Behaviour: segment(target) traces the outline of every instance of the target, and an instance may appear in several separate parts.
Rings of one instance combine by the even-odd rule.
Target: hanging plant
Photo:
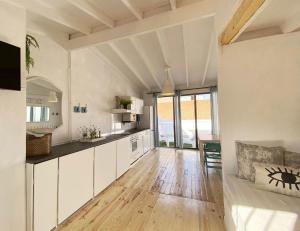
[[[28,73],[30,72],[30,68],[33,67],[34,67],[34,60],[31,56],[30,54],[30,50],[31,46],[35,48],[39,48],[39,45],[36,39],[32,36],[27,34],[26,37],[26,68]]]

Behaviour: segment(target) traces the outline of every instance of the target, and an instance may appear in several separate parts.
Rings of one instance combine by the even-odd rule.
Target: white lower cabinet
[[[117,178],[118,178],[126,172],[130,167],[130,158],[132,151],[130,139],[130,136],[123,138],[117,141]]]
[[[143,141],[144,153],[147,153],[150,149],[150,141],[151,143],[150,138],[150,130],[145,130],[144,132]]]
[[[94,147],[89,149],[85,150],[65,156],[59,158],[59,166],[58,209],[58,222],[60,223],[72,214],[87,202],[93,197],[93,167]]]
[[[154,131],[150,131],[150,148],[151,150],[154,149],[155,146],[154,141]]]
[[[116,142],[112,142],[96,147],[95,150],[94,171],[94,196],[98,194],[116,180],[116,154],[117,142],[115,141]]]
[[[57,187],[58,165],[58,158],[52,160],[46,161],[39,164],[26,164],[27,190],[27,231],[48,231],[56,227],[57,223]]]

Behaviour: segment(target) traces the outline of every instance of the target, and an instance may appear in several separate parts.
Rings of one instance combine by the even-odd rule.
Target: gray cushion
[[[300,169],[300,153],[285,151],[284,156],[284,162],[285,164],[283,165],[295,168]]]
[[[255,169],[253,163],[255,162],[259,163],[263,163],[283,165],[284,163],[284,156],[283,154],[284,152],[282,147],[265,147],[256,145],[241,143],[243,142],[236,142],[237,168],[238,166],[237,176],[242,179],[250,180],[250,181],[254,182],[255,178]]]

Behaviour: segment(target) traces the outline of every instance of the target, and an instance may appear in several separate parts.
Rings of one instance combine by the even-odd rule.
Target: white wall
[[[25,10],[0,1],[0,19],[1,25],[0,36],[0,40],[21,47],[22,51],[22,92],[16,91],[0,90],[0,160],[0,183],[1,187],[0,192],[0,229],[8,231],[20,231],[25,230],[25,155],[25,121],[26,117],[25,110],[25,83],[24,79],[25,74],[24,61],[25,54],[24,50],[25,40],[25,27],[26,19]]]
[[[259,141],[273,141],[277,140],[289,150],[300,152],[300,67],[299,63],[300,57],[300,33],[290,33],[292,34],[280,35],[235,43],[223,48],[220,59],[219,81],[218,85],[219,89],[220,121],[221,127],[223,160],[224,172],[235,172],[236,162],[234,140]]]
[[[28,33],[34,36],[37,40],[39,44],[40,48],[39,49],[31,48],[31,54],[34,59],[35,63],[34,67],[30,71],[29,76],[41,76],[45,78],[55,85],[59,89],[62,91],[62,114],[63,124],[58,128],[54,130],[52,137],[53,145],[68,142],[70,137],[69,130],[69,79],[68,75],[69,53],[63,48],[51,39],[49,37],[43,36],[33,33]]]
[[[113,69],[100,59],[98,55],[93,51],[89,49],[82,49],[78,50],[72,51],[71,56],[71,97],[72,106],[76,106],[79,102],[84,107],[86,103],[88,107],[88,113],[72,113],[72,138],[74,139],[79,138],[79,129],[83,126],[88,126],[92,124],[100,128],[104,134],[105,133],[112,132],[113,117],[110,110],[115,107],[115,96],[122,95],[141,97],[144,89],[137,87],[136,84],[118,74],[118,72]]]

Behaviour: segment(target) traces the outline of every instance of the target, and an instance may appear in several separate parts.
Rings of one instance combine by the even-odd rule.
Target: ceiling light
[[[170,79],[170,68],[171,67],[167,66],[166,65],[165,70],[167,74],[167,77],[163,85],[162,91],[161,95],[164,96],[170,96],[174,95],[175,91],[174,93],[174,88],[172,83]]]
[[[50,91],[48,98],[48,102],[54,103],[58,102],[57,93],[53,91]]]

